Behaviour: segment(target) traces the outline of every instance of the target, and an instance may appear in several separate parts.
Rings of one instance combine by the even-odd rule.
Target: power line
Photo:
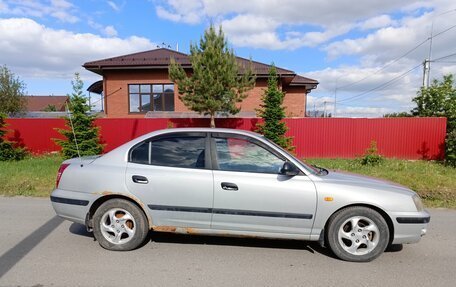
[[[369,90],[353,96],[339,101],[337,103],[349,101],[359,98],[374,91],[378,89],[387,87],[388,86],[394,82],[404,77],[408,74],[416,69],[422,65],[421,63],[416,66],[412,68],[398,76],[384,83]]]
[[[354,82],[350,83],[340,87],[336,87],[337,89],[341,89],[349,87],[357,84],[384,70],[385,69],[390,66],[394,64],[414,51],[432,39],[437,37],[445,33],[454,28],[456,28],[456,25],[454,25],[432,36],[421,42],[411,49],[409,50],[405,53],[382,67],[374,72],[363,78]]]
[[[452,25],[454,26],[451,26],[448,28],[434,35],[433,34],[433,38],[434,38],[444,33],[445,33],[450,30],[456,27],[456,25]],[[430,40],[430,38],[427,39]]]
[[[429,38],[428,38],[411,49],[399,57],[395,59],[391,62],[385,65],[381,68],[377,70],[371,74],[359,80],[349,84],[339,87],[337,88],[340,89],[345,88],[356,84],[367,79],[385,69],[393,64],[397,62],[401,59],[405,57],[417,49],[428,41],[429,41]]]
[[[444,64],[442,63],[447,64],[456,64],[456,61],[434,61],[434,63],[439,63],[439,64],[441,63]]]
[[[454,54],[447,55],[436,59],[432,60],[432,62],[437,61],[451,57],[456,56],[456,53],[452,53]]]

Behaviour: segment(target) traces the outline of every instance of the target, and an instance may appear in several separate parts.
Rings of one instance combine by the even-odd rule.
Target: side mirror
[[[285,161],[281,169],[280,170],[280,174],[283,175],[290,176],[294,176],[298,175],[300,171],[299,170],[294,164],[288,161]]]

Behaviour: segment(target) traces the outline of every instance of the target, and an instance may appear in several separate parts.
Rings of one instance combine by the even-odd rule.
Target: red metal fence
[[[442,159],[444,155],[444,143],[446,131],[446,118],[381,118],[371,119],[361,118],[357,119],[349,118],[301,118],[299,119],[287,119],[286,122],[289,128],[288,135],[294,138],[295,151],[299,157],[312,158],[320,157],[331,158],[351,158],[362,155],[369,146],[372,141],[376,141],[379,153],[387,157],[393,157],[407,159]],[[186,127],[209,126],[209,119],[125,119],[99,119],[95,122],[101,129],[101,140],[105,145],[105,153],[126,142],[148,132],[169,127]],[[65,128],[64,119],[7,119],[9,132],[7,138],[18,142],[34,153],[40,154],[59,150],[52,139],[61,137],[55,128]],[[260,119],[252,118],[216,119],[216,126],[223,127],[247,130],[253,130]]]

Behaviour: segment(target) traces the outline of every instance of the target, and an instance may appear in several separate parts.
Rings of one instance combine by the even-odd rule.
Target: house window
[[[149,111],[174,111],[174,84],[131,84],[128,86],[129,96],[129,113],[145,113]]]

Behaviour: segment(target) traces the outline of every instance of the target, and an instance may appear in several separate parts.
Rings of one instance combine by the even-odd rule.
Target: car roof
[[[188,132],[203,132],[226,133],[232,133],[240,135],[244,135],[255,138],[259,139],[264,138],[260,134],[249,131],[237,129],[219,128],[188,127],[190,128],[175,128],[156,130],[138,137],[137,137],[105,154],[99,160],[107,160],[118,157],[120,158],[120,155],[126,156],[129,149],[136,144],[155,136],[163,135],[171,133]]]
[[[151,132],[137,138],[137,140],[141,139],[141,140],[145,139],[149,137],[165,134],[171,133],[188,132],[202,132],[223,133],[233,133],[241,135],[245,135],[255,137],[261,137],[263,136],[257,133],[245,130],[238,129],[220,128],[193,127],[187,127],[185,128],[174,128],[158,130]]]

